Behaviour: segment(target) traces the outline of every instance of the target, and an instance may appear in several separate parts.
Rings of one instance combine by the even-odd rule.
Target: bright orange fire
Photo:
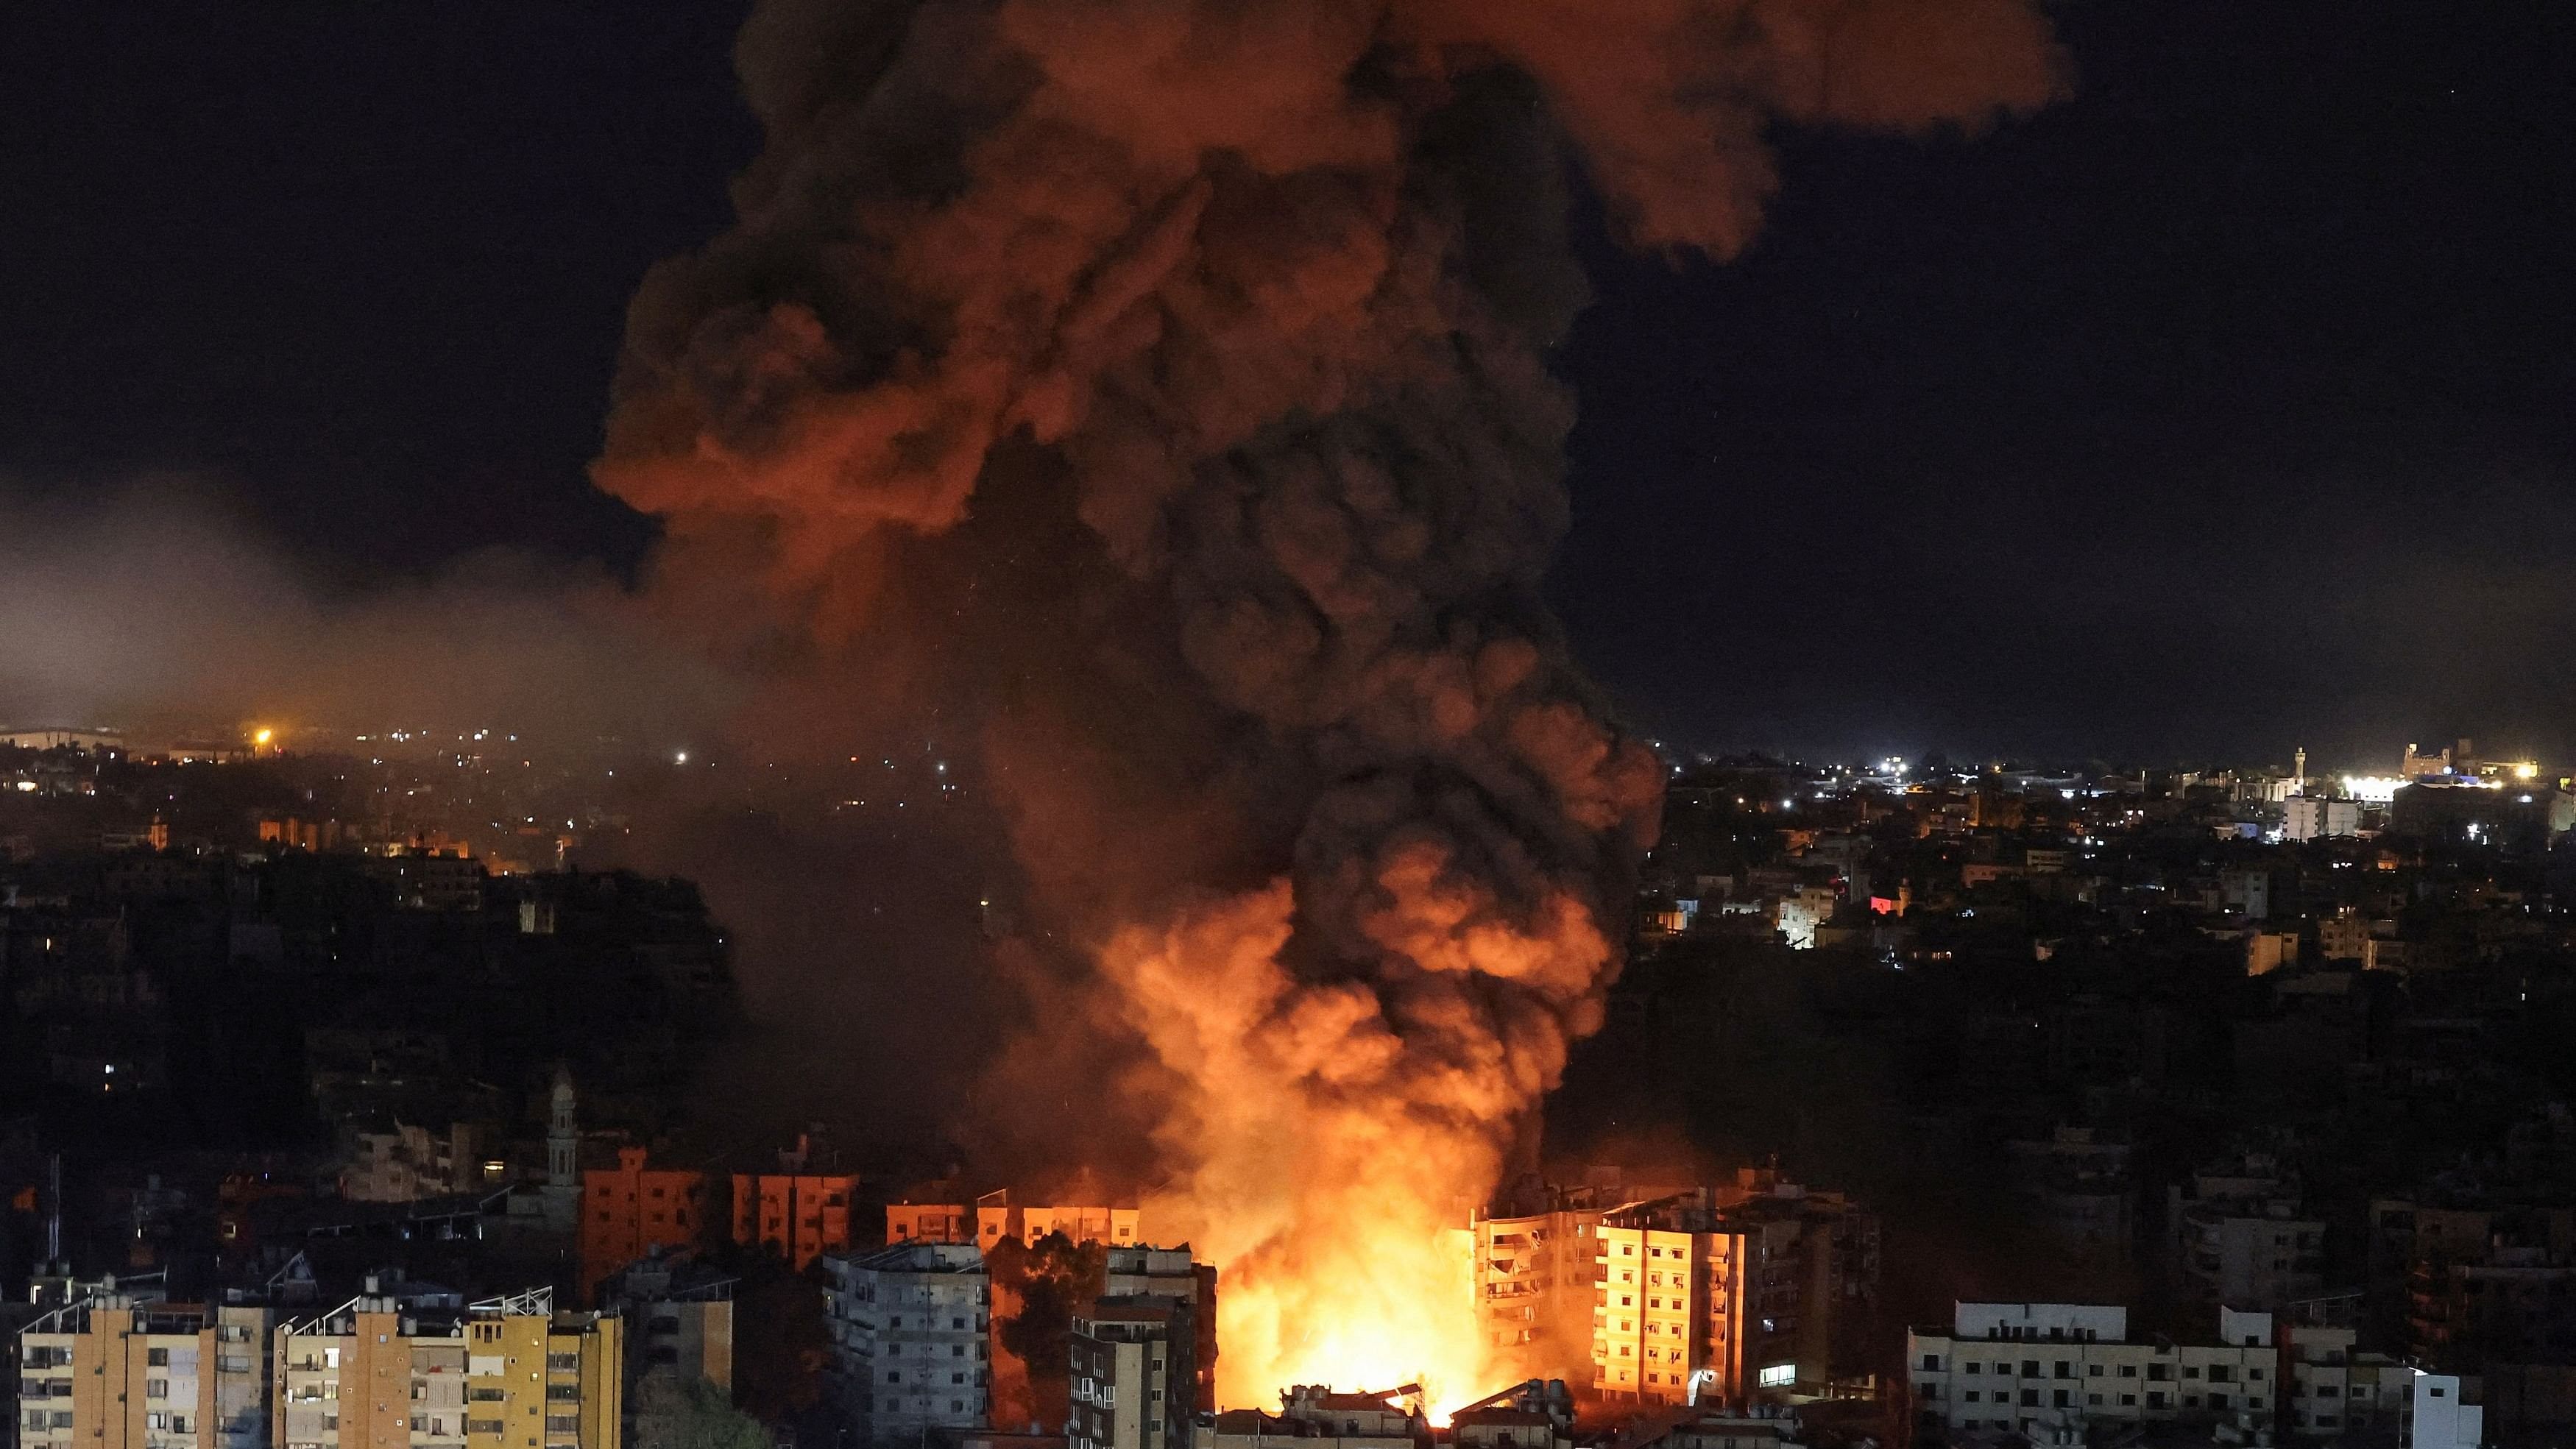
[[[1374,871],[1388,905],[1362,928],[1413,964],[1378,981],[1300,981],[1279,963],[1294,904],[1286,881],[1189,913],[1160,931],[1130,929],[1111,942],[1102,962],[1175,1086],[1161,1140],[1189,1170],[1143,1206],[1157,1238],[1189,1241],[1220,1270],[1218,1397],[1224,1406],[1270,1406],[1289,1384],[1327,1384],[1346,1392],[1420,1383],[1435,1417],[1491,1391],[1489,1358],[1474,1303],[1468,1213],[1495,1186],[1513,1126],[1558,1076],[1568,1036],[1590,1027],[1591,995],[1609,953],[1586,910],[1561,899],[1512,924],[1420,849],[1390,850]]]

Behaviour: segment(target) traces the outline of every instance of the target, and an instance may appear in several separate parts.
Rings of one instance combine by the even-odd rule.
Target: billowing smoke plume
[[[658,268],[637,300],[599,481],[670,527],[662,584],[747,644],[870,683],[975,731],[1027,882],[1020,959],[1069,948],[1083,968],[1050,981],[1045,1035],[995,1077],[989,1110],[1148,1123],[1162,1185],[1146,1204],[1155,1236],[1192,1238],[1224,1271],[1222,1395],[1243,1404],[1292,1379],[1387,1383],[1419,1374],[1452,1401],[1476,1391],[1482,1352],[1442,1230],[1493,1184],[1518,1130],[1597,1015],[1617,960],[1626,867],[1653,831],[1660,767],[1610,722],[1568,657],[1537,587],[1566,515],[1558,460],[1570,406],[1541,363],[1583,299],[1562,232],[1571,157],[1631,245],[1729,256],[1749,239],[1774,180],[1762,133],[1782,120],[1923,130],[2041,104],[2057,83],[2046,25],[2020,0],[775,0],[745,30],[740,67],[770,144],[736,190],[741,223],[702,252]]]

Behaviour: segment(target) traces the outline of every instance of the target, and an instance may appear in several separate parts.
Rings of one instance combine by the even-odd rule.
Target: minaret
[[[579,1135],[576,1112],[576,1096],[568,1068],[559,1064],[551,1091],[551,1113],[548,1137],[548,1186],[557,1189],[577,1189],[579,1185],[578,1168]]]
[[[2303,746],[2296,749],[2294,756],[2294,775],[2293,794],[2305,795],[2305,766],[2306,754]]]

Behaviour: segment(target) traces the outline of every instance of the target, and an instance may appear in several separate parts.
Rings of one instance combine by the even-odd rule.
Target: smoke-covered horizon
[[[292,734],[406,727],[442,732],[492,728],[583,749],[609,736],[649,746],[703,732],[732,707],[733,685],[696,653],[673,643],[640,603],[602,570],[500,549],[467,556],[425,574],[355,582],[327,580],[199,479],[156,474],[71,499],[0,485],[0,697],[0,721],[19,726],[107,725],[160,734],[232,730],[255,721]]]

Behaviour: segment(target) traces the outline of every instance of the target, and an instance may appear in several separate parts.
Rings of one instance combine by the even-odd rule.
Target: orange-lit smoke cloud
[[[1463,1265],[1444,1246],[1584,1032],[1616,967],[1626,869],[1653,832],[1659,766],[1612,725],[1566,654],[1537,586],[1566,515],[1559,454],[1570,407],[1540,362],[1584,298],[1562,231],[1569,154],[1631,245],[1728,257],[1750,239],[1775,180],[1763,132],[1781,120],[1923,131],[2041,105],[2060,83],[2048,30],[2027,0],[958,0],[872,5],[773,0],[746,27],[739,63],[770,144],[737,188],[738,227],[654,273],[636,302],[599,481],[669,523],[666,588],[731,600],[746,582],[827,661],[901,657],[903,678],[947,678],[942,708],[971,708],[1043,931],[1091,957],[1054,1032],[1081,1024],[1141,1046],[1109,1103],[1099,1081],[1018,1074],[1012,1099],[1142,1111],[1167,1180],[1148,1207],[1158,1235],[1187,1235],[1221,1265],[1221,1399],[1251,1404],[1289,1380],[1383,1386],[1419,1376],[1452,1403],[1484,1387]]]

